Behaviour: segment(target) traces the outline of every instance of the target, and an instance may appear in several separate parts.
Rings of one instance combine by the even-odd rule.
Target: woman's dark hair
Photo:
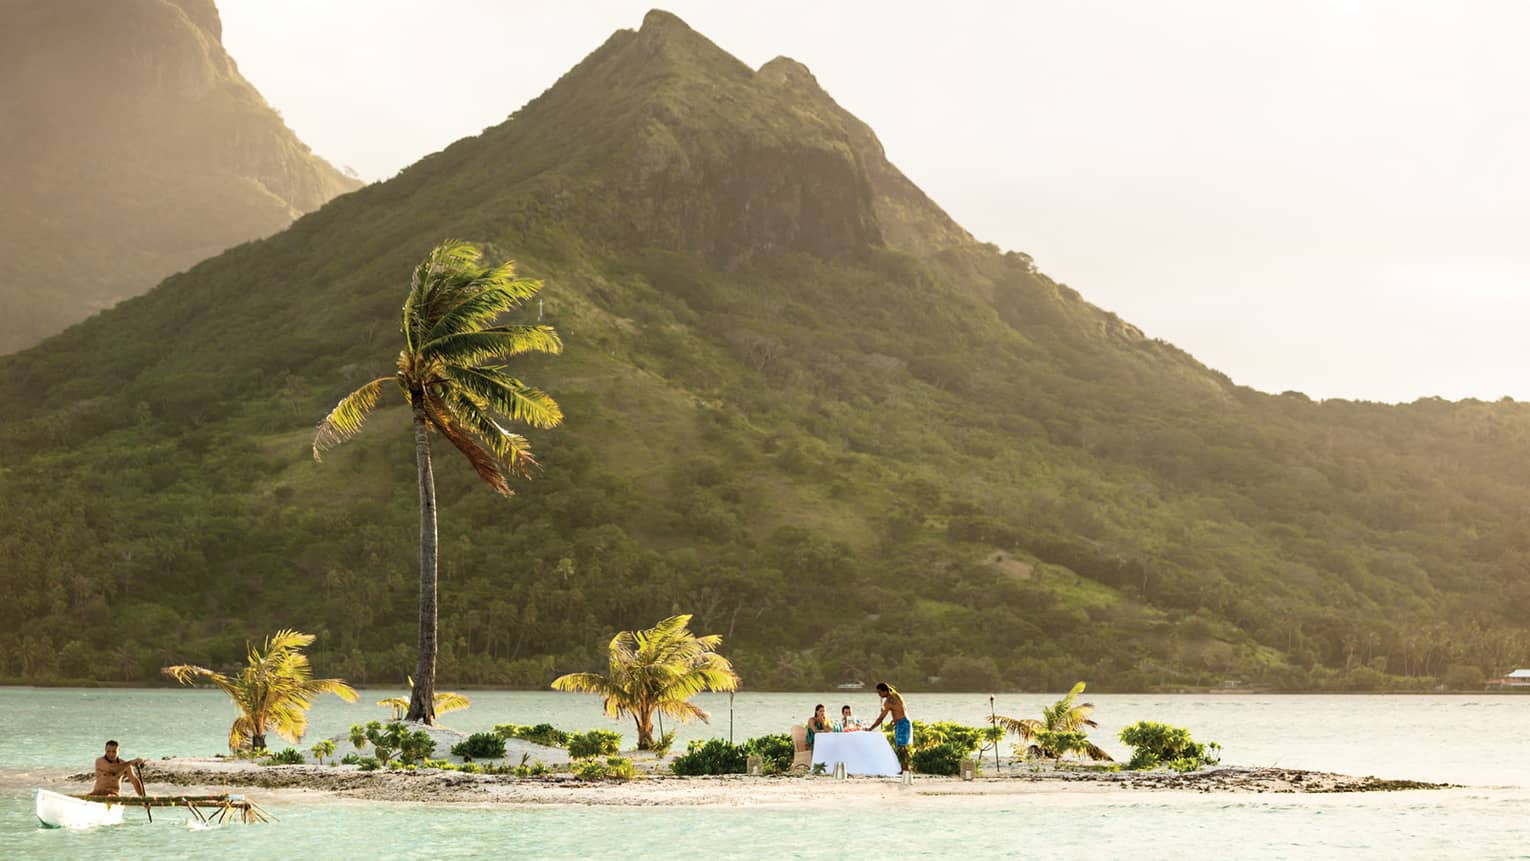
[[[815,715],[817,711],[825,708],[825,704],[817,704],[814,709]]]

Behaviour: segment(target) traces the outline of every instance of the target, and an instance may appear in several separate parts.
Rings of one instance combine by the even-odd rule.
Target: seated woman
[[[842,706],[842,718],[838,727],[839,731],[848,732],[858,731],[862,729],[862,724],[860,720],[853,718],[851,707],[849,704]]]
[[[806,743],[809,749],[813,747],[815,735],[820,732],[834,732],[834,725],[827,720],[824,705],[820,704],[815,707],[814,715],[806,722]]]

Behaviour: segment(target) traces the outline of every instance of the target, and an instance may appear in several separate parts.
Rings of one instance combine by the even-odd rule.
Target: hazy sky
[[[1428,396],[1530,399],[1530,49],[1530,2],[1126,2],[675,2],[664,6],[753,67],[783,53],[806,64],[835,99],[875,128],[893,161],[978,238],[1034,255],[1040,269],[1247,386],[1320,396],[1400,401]],[[650,4],[612,0],[517,2],[486,0],[220,0],[227,47],[247,76],[316,152],[371,179],[385,178],[422,156],[500,122],[618,29],[637,27]]]

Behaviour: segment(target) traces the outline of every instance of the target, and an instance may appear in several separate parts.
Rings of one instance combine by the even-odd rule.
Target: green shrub
[[[654,740],[650,748],[651,752],[660,757],[667,755],[671,749],[676,735],[676,730],[671,729]]]
[[[1003,728],[967,726],[953,722],[938,722],[927,724],[916,720],[912,722],[912,752],[948,745],[968,754],[973,752],[1003,736]],[[893,739],[893,726],[887,724],[885,731],[890,744]]]
[[[551,773],[551,769],[539,760],[529,764],[523,763],[514,767],[514,775],[518,777],[532,777],[545,775]]]
[[[960,764],[969,752],[957,743],[948,742],[915,749],[912,753],[911,761],[915,772],[923,774],[938,775],[956,775],[960,773]]]
[[[503,739],[515,738],[550,747],[566,747],[570,734],[546,723],[542,723],[532,726],[509,724],[500,724],[495,726],[493,732]]]
[[[670,767],[675,774],[688,776],[744,773],[747,766],[747,753],[744,747],[732,744],[722,739],[713,738],[704,742],[692,741],[688,744],[687,752],[675,758]]]
[[[369,756],[363,757],[356,757],[354,763],[363,771],[367,771],[376,770],[384,764],[375,757]]]
[[[435,750],[435,742],[425,730],[410,731],[403,723],[391,722],[385,726],[376,721],[367,723],[365,735],[372,744],[378,760],[385,766],[396,753],[401,763],[406,765],[415,764],[431,756]]]
[[[1201,743],[1194,742],[1187,729],[1150,721],[1141,721],[1121,730],[1119,738],[1134,749],[1127,767],[1133,770],[1142,770],[1163,767],[1178,771],[1190,771],[1219,763],[1221,746],[1215,742]]]
[[[588,781],[603,780],[628,781],[637,777],[635,767],[629,759],[622,757],[609,757],[603,762],[598,759],[586,759],[575,763],[572,769],[577,778]]]
[[[757,754],[764,758],[764,772],[768,774],[782,773],[790,770],[795,752],[795,744],[788,734],[775,734],[749,739],[742,746],[746,755]]]
[[[470,760],[475,759],[495,759],[505,755],[505,739],[495,732],[482,732],[473,734],[463,741],[451,747],[451,754]]]
[[[261,762],[261,764],[266,766],[281,765],[295,765],[302,764],[306,761],[304,755],[300,752],[293,748],[289,747],[273,755]]]
[[[602,756],[611,756],[619,753],[620,736],[617,732],[602,730],[590,730],[583,733],[570,734],[567,738],[567,748],[571,757],[576,760]]]

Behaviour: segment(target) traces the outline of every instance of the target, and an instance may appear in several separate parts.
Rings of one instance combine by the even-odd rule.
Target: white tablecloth
[[[815,766],[821,763],[831,774],[837,763],[844,762],[848,774],[888,776],[897,775],[899,768],[897,758],[886,738],[880,731],[862,731],[845,733],[815,733],[812,762]]]

